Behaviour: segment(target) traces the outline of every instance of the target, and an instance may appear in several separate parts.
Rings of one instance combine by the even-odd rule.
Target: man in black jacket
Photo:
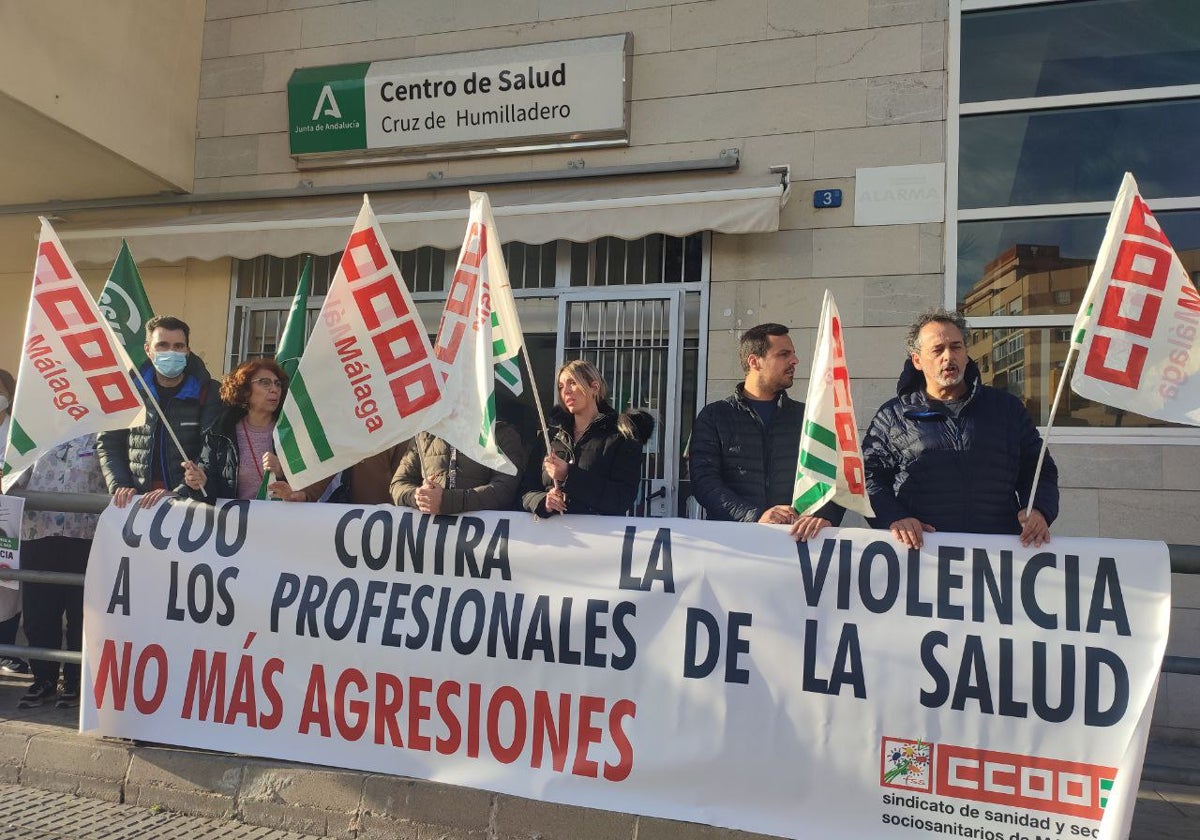
[[[804,541],[815,536],[824,527],[841,522],[844,510],[831,502],[812,515],[800,517],[791,506],[805,404],[790,399],[785,392],[792,384],[798,359],[786,326],[765,322],[746,331],[739,342],[739,358],[746,377],[730,397],[707,405],[697,414],[688,448],[689,468],[693,494],[712,520],[791,524],[793,536]]]
[[[911,548],[921,548],[924,533],[937,531],[1020,534],[1021,544],[1039,546],[1049,540],[1049,526],[1058,512],[1057,468],[1048,454],[1045,459],[1030,515],[1025,515],[1042,439],[1020,400],[1006,391],[982,385],[977,367],[966,355],[967,326],[962,314],[939,309],[922,314],[908,331],[908,359],[897,385],[897,397],[882,405],[872,421],[863,443],[867,487],[877,527],[888,527],[895,538]]]
[[[147,400],[146,423],[140,427],[101,433],[97,448],[105,481],[117,507],[125,507],[135,494],[144,493],[143,505],[148,507],[183,484],[183,460],[194,460],[199,456],[203,431],[214,422],[221,410],[218,383],[212,380],[202,360],[190,352],[190,328],[183,320],[168,315],[151,319],[146,326],[146,354],[151,361],[142,368],[142,375],[162,409],[163,415],[186,452],[181,456],[152,404]]]

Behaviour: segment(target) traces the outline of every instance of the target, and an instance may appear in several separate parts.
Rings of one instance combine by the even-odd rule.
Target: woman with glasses
[[[280,464],[272,449],[273,431],[284,401],[289,378],[274,360],[258,359],[245,362],[224,377],[220,387],[220,396],[225,406],[221,415],[204,434],[204,443],[198,462],[185,462],[184,486],[177,490],[180,494],[211,502],[217,499],[266,499],[270,473],[280,476]]]

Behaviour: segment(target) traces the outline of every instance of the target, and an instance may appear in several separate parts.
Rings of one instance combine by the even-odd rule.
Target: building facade
[[[47,20],[28,14],[0,54],[13,68],[41,68],[23,88],[0,90],[6,111],[26,116],[31,149],[54,137],[54,151],[84,173],[0,190],[0,276],[7,304],[0,316],[0,365],[15,370],[38,212],[52,213],[64,243],[96,290],[126,235],[155,307],[192,322],[195,348],[215,372],[273,349],[305,254],[315,255],[314,316],[365,190],[369,194],[429,329],[436,324],[465,224],[468,188],[490,192],[543,398],[552,399],[553,369],[561,359],[587,355],[606,371],[618,401],[655,411],[660,431],[651,445],[640,511],[654,516],[690,513],[683,451],[697,406],[726,395],[741,377],[735,350],[740,331],[765,320],[788,324],[807,372],[823,291],[832,289],[842,313],[860,426],[894,391],[907,323],[930,305],[961,307],[971,320],[971,350],[988,382],[1019,395],[1043,427],[1065,360],[1069,332],[1122,172],[1131,170],[1190,272],[1200,272],[1200,170],[1189,156],[1200,127],[1200,20],[1190,0],[512,0],[504,3],[434,0],[208,0],[166,11],[118,1],[100,12],[52,12],[57,31],[88,32],[115,14],[159,45],[132,77],[117,72],[134,45],[114,31],[107,56],[79,55],[57,70],[36,63]],[[1064,494],[1055,534],[1200,542],[1192,510],[1200,501],[1200,434],[1068,397],[1052,436]],[[580,114],[617,88],[620,114],[601,128],[554,128],[555,113],[538,111],[546,125],[506,131],[515,118],[502,96],[471,106],[462,88],[472,66],[521,66],[545,109],[566,104]],[[365,67],[358,76],[421,108],[403,113],[462,120],[464,136],[409,139],[431,126],[391,123],[322,97],[329,68]],[[1159,696],[1160,735],[1192,738],[1200,720],[1189,702],[1196,677],[1169,676]],[[1195,586],[1180,576],[1171,653],[1200,654],[1200,603]],[[331,152],[296,128],[369,119],[366,143]],[[137,100],[120,125],[87,122],[88,102]],[[595,85],[555,98],[558,61],[572,82],[593,71]],[[617,63],[579,71],[590,52],[617,55]],[[299,108],[299,89],[316,78],[316,105]],[[419,74],[460,87],[407,87]]]

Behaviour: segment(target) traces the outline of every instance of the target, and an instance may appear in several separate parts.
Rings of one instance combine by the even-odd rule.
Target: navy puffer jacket
[[[768,508],[792,503],[805,404],[791,399],[783,391],[777,395],[777,409],[769,427],[765,427],[757,411],[745,400],[744,385],[738,384],[733,395],[705,406],[696,417],[688,449],[689,472],[693,495],[706,512],[708,519],[727,521],[757,522]],[[814,514],[840,525],[845,510],[830,501]]]
[[[874,416],[863,442],[868,493],[876,516],[872,524],[883,528],[900,519],[914,517],[940,531],[969,533],[1020,534],[1017,514],[1027,503],[1042,439],[1021,401],[1006,391],[983,385],[975,362],[968,361],[965,379],[969,389],[965,404],[956,418],[942,404],[926,399],[924,375],[907,360],[897,385],[897,397],[884,404]],[[1058,514],[1057,468],[1047,453],[1033,504],[1051,524]]]
[[[147,401],[145,423],[140,427],[108,431],[99,435],[97,447],[100,463],[109,492],[114,492],[121,487],[133,487],[140,493],[148,492],[154,480],[165,480],[166,488],[176,490],[186,487],[183,483],[182,457],[162,426],[162,421],[152,404]],[[204,363],[195,353],[189,353],[182,383],[175,397],[161,400],[152,366],[148,361],[141,369],[143,378],[160,404],[167,422],[175,432],[188,459],[194,460],[199,456],[202,445],[202,433],[215,421],[223,406],[219,397],[219,383],[212,380]],[[160,463],[152,463],[157,448],[160,458]],[[141,390],[141,385],[135,379],[135,387]]]

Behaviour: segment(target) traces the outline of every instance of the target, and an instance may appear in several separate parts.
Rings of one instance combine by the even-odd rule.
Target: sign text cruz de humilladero
[[[365,152],[403,153],[437,150],[483,150],[569,143],[626,142],[628,138],[628,88],[627,57],[632,44],[630,34],[389,61],[297,69],[288,82],[290,151],[295,156]]]

